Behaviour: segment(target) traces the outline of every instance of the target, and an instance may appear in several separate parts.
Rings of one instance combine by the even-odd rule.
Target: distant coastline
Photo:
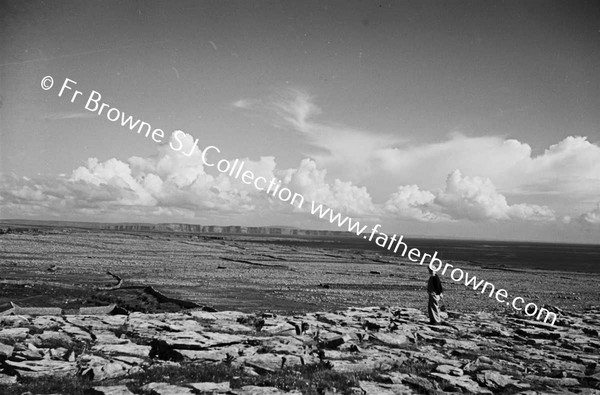
[[[281,226],[240,226],[232,225],[228,226],[175,223],[143,223],[121,222],[114,223],[92,222],[64,221],[34,220],[12,219],[1,219],[0,226],[11,226],[64,227],[68,228],[123,231],[174,232],[234,235],[270,235],[309,236],[321,236],[356,237],[355,234],[343,231],[302,229],[298,228]]]
[[[600,273],[600,244],[551,243],[545,242],[482,240],[436,237],[406,236],[412,245],[426,252],[437,250],[441,258],[448,261],[461,261],[485,268],[508,270],[532,269],[571,272]],[[102,231],[162,233],[214,238],[230,238],[249,243],[256,242],[327,249],[362,250],[377,251],[386,257],[394,254],[349,232],[328,230],[309,230],[280,226],[247,227],[243,226],[224,226],[172,223],[113,223],[8,219],[1,219],[0,229],[47,230],[55,228]]]
[[[295,236],[322,236],[352,238],[362,242],[362,238],[357,237],[355,233],[346,231],[317,229],[306,229],[288,226],[250,226],[228,225],[206,225],[171,222],[162,223],[140,222],[100,222],[78,221],[47,220],[9,219],[0,219],[0,227],[17,227],[21,226],[30,227],[59,227],[96,230],[136,231],[159,232],[215,234],[232,235]],[[600,240],[597,244],[572,242],[559,243],[549,241],[527,240],[493,239],[479,239],[468,237],[457,237],[434,235],[424,235],[405,233],[408,240],[422,240],[429,244],[433,242],[443,242],[447,241],[485,243],[491,244],[506,243],[524,243],[538,245],[591,246],[600,246]],[[381,249],[375,245],[373,249]]]

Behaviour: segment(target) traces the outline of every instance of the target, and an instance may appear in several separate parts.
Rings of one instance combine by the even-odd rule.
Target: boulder
[[[8,345],[0,342],[0,359],[2,358],[6,358],[10,357],[13,353],[14,349],[14,346]]]

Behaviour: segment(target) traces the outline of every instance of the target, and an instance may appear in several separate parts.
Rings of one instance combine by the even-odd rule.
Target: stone
[[[54,348],[61,346],[65,346],[70,347],[73,342],[70,336],[64,332],[52,331],[45,331],[39,335],[34,335],[41,340],[41,347]]]
[[[143,386],[142,389],[144,391],[154,395],[192,395],[195,393],[189,388],[163,383],[150,383]]]
[[[25,361],[19,362],[7,360],[4,363],[18,372],[20,376],[27,377],[55,376],[76,375],[77,367],[74,363],[63,361],[58,361],[47,359],[36,361]]]
[[[439,365],[435,368],[436,372],[448,374],[456,376],[463,376],[464,374],[463,370],[454,366],[441,364],[443,365]]]
[[[150,346],[138,345],[128,340],[126,344],[98,344],[92,347],[92,350],[97,353],[102,353],[108,355],[127,355],[141,357],[149,357],[151,348]]]
[[[505,375],[495,371],[489,370],[484,370],[476,376],[478,382],[487,387],[491,389],[501,389],[509,385],[518,383],[518,381],[514,380],[511,376]]]
[[[434,372],[431,375],[442,379],[448,383],[453,386],[461,389],[473,394],[492,394],[491,391],[482,387],[476,382],[472,380],[467,376],[463,376],[459,377],[453,376],[446,374]]]
[[[86,355],[79,359],[82,366],[80,375],[94,381],[103,381],[103,380],[120,378],[125,376],[129,373],[131,366],[123,362],[110,361],[101,357],[93,355]]]
[[[88,332],[74,325],[67,323],[61,327],[62,331],[67,334],[73,339],[79,341],[90,342],[94,339],[92,335]]]
[[[283,359],[284,357],[279,355],[270,353],[260,354],[244,357],[238,358],[237,363],[241,363],[247,366],[251,367],[260,374],[268,373],[272,373],[282,368],[287,361]]]
[[[408,341],[408,337],[404,334],[398,333],[391,334],[387,333],[374,333],[370,335],[375,339],[386,345],[391,346],[399,346],[404,344]]]
[[[327,334],[321,337],[320,336],[319,343],[320,343],[322,347],[329,349],[335,349],[345,343],[347,338],[345,336],[329,334]]]
[[[227,392],[231,389],[229,382],[214,383],[215,382],[203,382],[201,383],[190,383],[189,386],[200,392],[209,392],[213,393],[218,392]]]
[[[1,373],[0,374],[0,385],[8,385],[17,383],[17,378],[16,376],[12,376]]]
[[[403,383],[408,384],[413,387],[414,387],[423,392],[427,392],[427,393],[435,391],[435,385],[426,379],[418,376],[412,375],[412,374],[402,380]]]
[[[244,375],[255,377],[260,376],[260,374],[256,372],[256,370],[248,366],[244,366],[242,369]]]
[[[104,344],[102,345],[111,344],[125,344],[129,343],[129,340],[125,338],[117,337],[114,332],[106,331],[101,331],[93,333],[95,334],[96,339],[95,339],[98,344]]]
[[[5,344],[0,342],[0,358],[6,358],[10,357],[13,353],[14,349],[14,346]]]
[[[359,387],[363,390],[365,395],[396,395],[413,394],[413,392],[410,388],[405,385],[401,384],[383,384],[375,382],[369,381],[359,381]]]
[[[28,336],[29,332],[29,328],[6,328],[1,330],[0,331],[0,339],[9,340],[11,343],[24,340]]]
[[[25,360],[40,360],[44,358],[44,357],[43,353],[39,350],[29,349],[23,351],[19,351],[15,353],[15,357],[22,357],[18,359]],[[18,358],[13,358],[16,359]]]
[[[90,395],[134,395],[134,393],[129,390],[125,385],[117,385],[113,386],[99,386],[93,387],[91,391],[89,391]]]
[[[237,395],[297,395],[301,395],[301,393],[297,391],[293,391],[289,392],[283,391],[275,387],[248,386],[244,386],[239,389],[237,389],[230,392]]]
[[[396,372],[388,372],[384,374],[381,374],[381,377],[388,379],[391,383],[396,384],[402,384],[404,380],[405,379],[409,377],[409,374],[402,373]]]
[[[553,340],[561,338],[561,334],[557,332],[552,332],[547,329],[529,328],[519,328],[516,332],[517,334],[522,336],[531,338],[548,339],[553,339]]]
[[[529,375],[524,377],[525,381],[533,382],[537,384],[547,385],[557,387],[573,387],[581,385],[578,380],[574,378],[553,378],[534,375]]]

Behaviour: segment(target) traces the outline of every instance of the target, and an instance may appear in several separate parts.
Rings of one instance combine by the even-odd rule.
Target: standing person
[[[428,305],[428,313],[430,321],[430,324],[438,324],[442,322],[439,303],[443,295],[443,290],[441,280],[433,270],[430,267],[429,270],[430,276],[427,285],[427,291],[429,296]]]

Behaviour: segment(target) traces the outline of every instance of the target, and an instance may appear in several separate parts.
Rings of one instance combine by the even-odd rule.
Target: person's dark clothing
[[[440,279],[437,275],[433,274],[435,275],[431,275],[428,281],[427,290],[428,293],[432,293],[432,292],[438,295],[442,293],[443,293],[443,291],[442,284]]]
[[[429,278],[427,286],[427,291],[429,296],[428,305],[428,313],[431,324],[438,324],[442,322],[442,319],[440,309],[440,302],[441,298],[440,294],[442,294],[443,290],[442,286],[441,281],[437,275],[433,274]]]

